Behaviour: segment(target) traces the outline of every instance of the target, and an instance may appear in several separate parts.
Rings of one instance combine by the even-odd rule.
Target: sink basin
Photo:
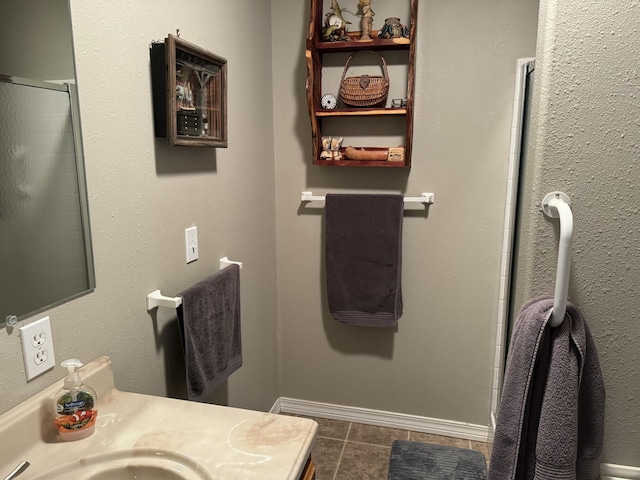
[[[177,471],[163,467],[148,465],[133,465],[131,466],[123,466],[111,468],[98,472],[90,474],[88,478],[96,480],[126,480],[130,479],[147,480],[179,480],[189,478]]]
[[[134,449],[132,450],[115,451],[86,458],[58,467],[53,470],[34,478],[33,480],[59,480],[71,478],[81,480],[213,480],[212,476],[205,471],[204,467],[189,457],[174,452],[155,449]]]
[[[147,480],[180,480],[186,478],[182,473],[162,467],[151,465],[129,465],[110,468],[95,473],[91,473],[88,478],[95,480],[126,480],[130,479]]]

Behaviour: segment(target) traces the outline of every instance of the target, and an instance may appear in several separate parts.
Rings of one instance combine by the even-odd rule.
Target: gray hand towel
[[[396,327],[398,318],[402,315],[401,268],[401,257],[403,210],[403,197],[399,195],[385,195],[327,194],[325,209],[325,250],[326,280],[329,310],[335,319],[347,325],[381,327]]]
[[[604,435],[604,417],[605,391],[596,348],[585,320],[573,305],[567,304],[567,314],[561,326],[552,330],[548,325],[548,315],[553,305],[552,297],[542,297],[530,301],[521,308],[511,341],[489,472],[488,480],[576,480],[600,480],[599,467]]]
[[[178,313],[183,338],[187,383],[188,400],[205,401],[208,395],[242,365],[241,331],[240,324],[240,289],[239,266],[234,264],[229,266],[180,293],[183,300]]]

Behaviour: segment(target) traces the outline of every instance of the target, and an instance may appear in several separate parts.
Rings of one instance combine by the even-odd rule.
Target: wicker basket
[[[382,106],[386,103],[389,87],[389,80],[386,61],[379,53],[372,51],[365,51],[378,55],[381,61],[384,76],[376,76],[364,75],[348,77],[345,78],[349,65],[355,53],[350,56],[345,65],[342,76],[340,86],[340,97],[345,104],[351,107],[373,107]]]

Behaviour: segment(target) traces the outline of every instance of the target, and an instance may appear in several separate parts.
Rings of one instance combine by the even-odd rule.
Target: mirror
[[[68,0],[3,0],[2,15],[0,19],[0,246],[0,323],[5,322],[8,316],[25,317],[75,298],[93,290],[95,284],[84,168],[72,40],[72,27]]]

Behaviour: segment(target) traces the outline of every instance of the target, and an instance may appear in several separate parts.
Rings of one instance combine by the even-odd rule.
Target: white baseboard
[[[456,437],[485,442],[488,436],[488,427],[466,423],[405,414],[363,408],[338,405],[281,397],[276,400],[269,413],[287,413],[324,418],[409,430],[417,432]]]
[[[271,408],[268,413],[272,413],[277,414],[283,412],[283,411],[281,408],[281,399],[280,397],[276,399],[276,400]]]
[[[352,422],[409,430],[417,432],[427,433],[486,442],[490,432],[489,427],[459,422],[377,410],[323,403],[284,397],[280,397],[274,403],[269,413],[287,413]],[[602,480],[640,480],[640,467],[636,467],[608,464],[601,464]],[[495,422],[495,417],[491,420]]]

